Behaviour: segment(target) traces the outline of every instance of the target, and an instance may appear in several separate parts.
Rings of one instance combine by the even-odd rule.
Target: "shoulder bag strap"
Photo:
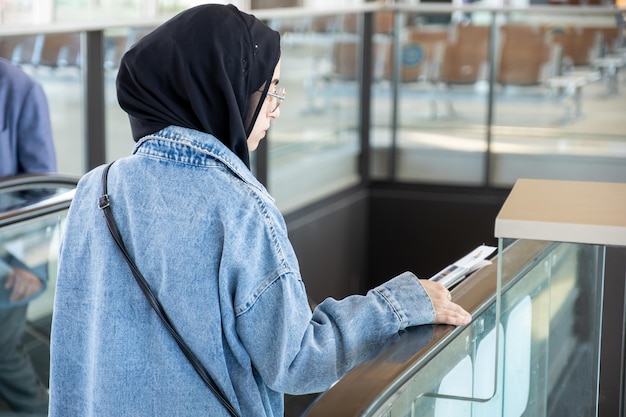
[[[98,201],[100,209],[102,209],[106,219],[108,227],[115,242],[127,261],[134,276],[142,291],[157,314],[167,329],[172,335],[184,354],[195,369],[198,374],[211,391],[215,394],[225,407],[232,417],[238,417],[234,408],[221,392],[219,388],[215,383],[212,378],[178,333],[158,300],[149,287],[145,279],[128,253],[123,243],[122,239],[111,212],[110,207],[110,201],[107,192],[107,178],[109,169],[113,162],[111,162],[105,167],[102,177],[102,182],[103,194]]]

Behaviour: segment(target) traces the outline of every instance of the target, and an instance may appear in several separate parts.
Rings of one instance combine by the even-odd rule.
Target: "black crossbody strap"
[[[149,287],[145,279],[128,253],[124,245],[120,234],[112,215],[110,208],[110,201],[107,192],[107,178],[109,169],[113,162],[111,162],[105,167],[102,177],[102,182],[103,194],[99,199],[98,203],[104,214],[107,222],[108,227],[114,240],[126,259],[137,282],[151,305],[167,329],[172,335],[184,354],[195,369],[198,374],[211,391],[214,393],[233,417],[238,417],[234,408],[221,392],[210,375],[193,353],[178,333],[158,300]]]

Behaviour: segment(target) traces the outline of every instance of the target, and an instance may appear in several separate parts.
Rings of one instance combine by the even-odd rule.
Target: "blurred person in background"
[[[0,248],[0,411],[4,407],[12,411],[31,416],[47,416],[48,393],[45,385],[36,374],[28,354],[23,350],[23,340],[26,324],[28,303],[45,290],[47,278],[44,274],[37,274],[27,267],[25,262],[5,248]],[[50,173],[57,172],[56,158],[47,99],[42,87],[18,66],[0,57],[0,178],[29,174]],[[8,242],[0,242],[3,247]]]
[[[41,85],[31,77],[18,66],[5,59],[0,58],[0,178],[26,174],[52,173],[57,171],[56,157],[47,98]]]

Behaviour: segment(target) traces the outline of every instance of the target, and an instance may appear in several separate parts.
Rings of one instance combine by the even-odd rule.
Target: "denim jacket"
[[[237,157],[212,136],[185,128],[170,127],[140,140],[131,156],[115,161],[108,175],[108,190],[113,214],[128,250],[181,335],[241,416],[283,416],[283,395],[322,392],[390,338],[409,326],[431,323],[435,314],[430,300],[414,274],[405,273],[363,295],[350,296],[342,300],[326,299],[311,312],[294,250],[289,242],[285,223],[271,196]],[[51,338],[50,417],[130,416],[227,416],[226,411],[194,371],[141,292],[124,259],[111,238],[97,201],[102,191],[102,166],[82,177],[69,213],[61,250]]]

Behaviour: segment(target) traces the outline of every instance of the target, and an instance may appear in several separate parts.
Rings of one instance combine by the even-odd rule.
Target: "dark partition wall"
[[[370,242],[367,262],[370,280],[367,285],[374,286],[396,274],[409,270],[413,272],[421,278],[428,278],[481,244],[498,245],[494,235],[495,219],[508,193],[508,190],[500,190],[475,188],[408,186],[380,183],[371,185],[370,194],[370,207],[369,230]]]
[[[410,270],[422,277],[428,277],[482,243],[498,246],[494,233],[495,218],[508,194],[508,190],[450,187],[431,187],[373,182],[368,189],[357,189],[286,217],[291,239],[301,264],[302,274],[311,298],[317,303],[328,296],[341,298],[352,293],[365,291],[401,272]]]
[[[366,259],[368,236],[368,193],[362,189],[355,189],[312,206],[286,217],[290,238],[299,259],[302,274],[311,302],[317,303],[328,297],[342,298],[349,294],[361,292],[366,281]]]

